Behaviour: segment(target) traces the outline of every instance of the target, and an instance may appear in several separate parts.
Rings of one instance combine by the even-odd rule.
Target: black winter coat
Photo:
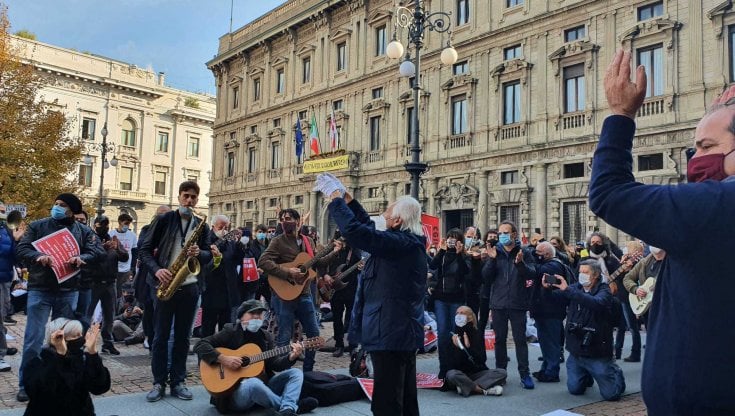
[[[226,309],[236,307],[240,305],[244,299],[245,284],[242,278],[242,274],[237,272],[237,266],[241,266],[246,255],[245,247],[239,242],[231,241],[220,243],[220,250],[223,256],[220,265],[214,270],[207,270],[205,277],[205,287],[202,297],[202,308]]]
[[[429,281],[429,286],[433,291],[433,299],[445,302],[466,304],[466,286],[470,283],[471,277],[471,268],[470,259],[463,254],[457,254],[456,251],[449,251],[442,249],[434,256],[428,268],[437,270]]]
[[[606,283],[598,282],[589,292],[585,292],[581,284],[574,284],[563,291],[559,290],[553,292],[554,296],[559,296],[569,301],[566,325],[566,349],[575,356],[594,358],[610,358],[613,354],[613,340],[611,320],[613,307],[618,307]],[[591,328],[595,330],[591,337],[588,347],[582,345],[586,333],[582,328]]]
[[[450,369],[459,370],[468,375],[474,374],[480,371],[487,370],[486,361],[486,354],[484,336],[483,332],[468,324],[461,328],[455,326],[453,332],[457,334],[463,339],[462,335],[466,332],[470,340],[470,347],[466,349],[469,354],[472,358],[472,360],[468,357],[467,353],[451,343]]]
[[[547,289],[543,287],[543,274],[556,275],[560,275],[566,279],[564,266],[560,260],[554,258],[545,261],[537,266],[537,281],[534,285],[533,307],[531,311],[532,315],[535,319],[564,319],[566,315],[566,306],[568,302],[564,299],[553,295],[553,292],[559,290],[555,288]]]
[[[510,252],[506,252],[502,245],[498,242],[496,259],[488,258],[483,268],[483,278],[490,288],[490,309],[507,309],[530,310],[532,287],[527,286],[528,280],[532,283],[536,280],[535,261],[529,252],[524,251],[523,261],[516,264],[515,259],[520,248],[518,242]]]
[[[113,284],[116,282],[118,270],[118,262],[124,262],[128,260],[129,254],[120,243],[117,250],[110,248],[105,250],[103,245],[104,254],[98,263],[83,266],[82,272],[86,278],[90,279],[94,285],[104,285]],[[110,235],[98,236],[102,242],[110,240]]]

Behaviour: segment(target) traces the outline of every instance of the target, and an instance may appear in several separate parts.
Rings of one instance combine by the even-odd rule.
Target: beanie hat
[[[67,205],[73,214],[80,214],[83,208],[80,199],[72,193],[62,193],[56,197],[56,200],[60,200],[67,204]]]

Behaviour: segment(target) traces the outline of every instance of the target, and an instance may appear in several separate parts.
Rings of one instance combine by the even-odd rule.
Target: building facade
[[[538,228],[547,236],[560,235],[567,241],[577,241],[596,228],[618,240],[628,238],[593,215],[587,205],[591,160],[603,120],[609,114],[603,87],[604,71],[618,48],[632,49],[635,62],[648,68],[648,95],[638,115],[633,167],[637,179],[643,183],[676,184],[686,180],[686,148],[692,145],[695,126],[708,104],[734,79],[735,15],[730,1],[629,1],[609,2],[585,0],[424,0],[427,10],[451,12],[451,33],[426,32],[422,54],[420,106],[415,110],[410,80],[398,76],[399,62],[387,58],[385,47],[394,34],[406,45],[406,29],[396,28],[394,0],[292,0],[245,26],[220,38],[218,54],[209,63],[218,85],[210,201],[212,212],[229,214],[239,225],[275,222],[275,206],[311,211],[311,223],[327,234],[333,229],[322,201],[312,189],[315,176],[305,174],[295,151],[296,120],[308,139],[314,117],[323,148],[328,148],[327,132],[333,109],[340,136],[340,146],[350,157],[350,169],[336,173],[372,215],[380,212],[398,196],[409,193],[409,176],[403,165],[410,159],[409,146],[412,112],[419,111],[422,160],[429,164],[418,191],[426,213],[440,216],[443,230],[477,224],[483,231],[506,219],[514,220],[527,234]],[[460,57],[451,68],[442,64],[438,56],[450,38]]]
[[[104,165],[103,202],[105,213],[115,224],[119,213],[127,212],[134,218],[133,227],[135,231],[152,220],[158,205],[177,206],[178,184],[188,179],[197,181],[202,188],[197,209],[205,214],[208,209],[209,175],[211,171],[211,152],[215,103],[213,97],[185,91],[165,86],[165,74],[139,68],[131,64],[17,37],[11,37],[23,61],[33,66],[45,82],[39,98],[65,114],[70,121],[70,135],[81,140],[85,148],[80,160],[75,179],[80,188],[85,204],[97,206],[100,187],[100,174]],[[102,129],[107,126],[107,142],[112,145],[104,162],[101,155]]]

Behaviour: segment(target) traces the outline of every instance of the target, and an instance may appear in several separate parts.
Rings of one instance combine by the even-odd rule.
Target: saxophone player
[[[183,400],[192,400],[192,395],[185,385],[187,355],[189,350],[190,334],[200,293],[200,280],[194,272],[184,275],[177,273],[177,267],[185,257],[193,257],[198,259],[201,265],[207,264],[211,259],[209,248],[209,229],[204,220],[194,215],[192,209],[197,203],[200,189],[196,182],[186,181],[180,184],[178,196],[179,208],[157,217],[151,225],[148,233],[140,248],[140,259],[149,270],[149,285],[153,288],[154,310],[154,339],[151,347],[152,353],[151,365],[153,377],[153,388],[146,397],[147,401],[154,402],[164,397],[167,380],[170,386],[171,395]],[[170,369],[167,368],[168,356],[168,344],[172,325],[174,338]],[[161,296],[162,290],[167,288],[174,293],[169,296]],[[177,286],[171,286],[173,280]]]

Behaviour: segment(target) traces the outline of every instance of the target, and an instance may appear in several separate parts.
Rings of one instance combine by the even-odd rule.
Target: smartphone
[[[547,274],[549,273],[544,273],[543,276],[544,282],[550,285],[558,284],[559,282],[557,278],[553,275]]]
[[[449,238],[451,239],[447,239],[447,247],[450,248],[455,248],[457,240],[453,238]]]

